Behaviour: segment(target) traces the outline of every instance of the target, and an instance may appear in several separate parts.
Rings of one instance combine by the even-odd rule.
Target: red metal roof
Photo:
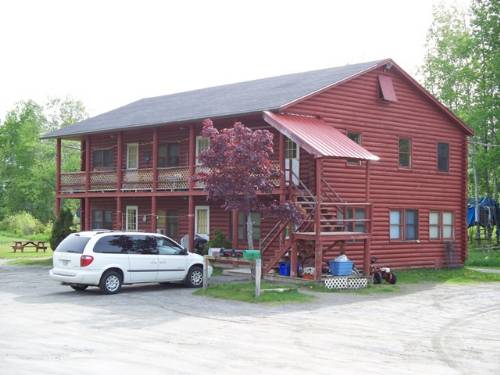
[[[361,146],[350,139],[338,130],[324,121],[318,118],[299,115],[280,114],[264,111],[264,120],[308,152],[317,157],[328,157],[367,160],[379,160],[379,157],[371,153]]]

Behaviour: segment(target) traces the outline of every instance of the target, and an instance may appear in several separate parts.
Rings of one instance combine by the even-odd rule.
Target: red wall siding
[[[370,163],[370,200],[373,204],[373,237],[371,250],[382,262],[395,266],[440,266],[444,258],[444,246],[442,241],[430,241],[428,231],[428,217],[430,209],[452,210],[455,215],[455,237],[457,250],[465,255],[464,181],[465,177],[464,156],[466,152],[465,134],[449,118],[395,71],[391,71],[398,102],[389,104],[378,97],[377,77],[382,71],[374,71],[337,87],[327,90],[289,108],[288,112],[318,115],[338,129],[361,132],[361,142],[363,146],[380,157],[380,161]],[[343,160],[324,160],[324,176],[346,201],[360,202],[365,201],[365,166],[350,166]],[[389,241],[389,208],[417,208],[419,212],[419,242]],[[410,137],[412,141],[412,168],[408,170],[398,169],[398,137]],[[438,173],[436,148],[439,141],[450,143],[450,164],[449,173]],[[324,257],[333,257],[335,252]],[[357,248],[350,246],[347,251]]]

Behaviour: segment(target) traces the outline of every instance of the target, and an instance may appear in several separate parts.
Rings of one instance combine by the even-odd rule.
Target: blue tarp
[[[499,211],[500,211],[498,203],[494,199],[485,197],[479,199],[480,218],[479,219],[481,225],[486,225],[485,218],[490,216],[491,220],[490,225],[492,226],[496,224]],[[467,226],[469,227],[475,225],[475,199],[472,198],[468,200],[467,219]],[[485,212],[482,216],[481,211]]]

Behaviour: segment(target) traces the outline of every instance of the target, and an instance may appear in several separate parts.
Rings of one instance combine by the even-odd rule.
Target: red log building
[[[282,172],[273,195],[282,200],[292,199],[307,214],[304,223],[294,229],[288,223],[254,215],[255,239],[263,253],[265,271],[270,271],[286,255],[291,260],[292,275],[300,259],[312,259],[317,272],[343,248],[348,256],[367,269],[370,255],[375,255],[382,263],[395,267],[441,267],[450,261],[446,249],[454,249],[460,263],[467,255],[466,227],[467,137],[473,134],[469,128],[391,60],[378,61],[245,82],[141,100],[45,135],[57,139],[56,156],[56,212],[60,209],[62,199],[80,199],[82,231],[101,228],[162,232],[177,240],[188,234],[191,247],[194,233],[212,235],[217,230],[224,232],[235,248],[244,248],[246,243],[245,217],[237,212],[226,212],[216,203],[207,201],[205,191],[190,180],[197,168],[197,154],[208,146],[207,140],[200,136],[202,119],[211,118],[217,127],[229,127],[237,120],[252,128],[269,129],[274,135],[274,161]],[[81,141],[81,171],[61,171],[62,140]]]

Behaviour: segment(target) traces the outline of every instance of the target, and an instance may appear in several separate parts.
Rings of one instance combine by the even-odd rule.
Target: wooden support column
[[[189,179],[189,186],[188,209],[188,249],[192,252],[194,248],[195,214],[193,190],[194,190],[194,184],[193,177],[195,173],[195,162],[196,164],[195,155],[195,124],[191,124],[189,128],[189,144],[188,157]]]
[[[123,173],[122,165],[123,163],[123,133],[119,132],[117,136],[117,150],[116,171],[116,192],[120,192],[122,187]]]
[[[364,262],[363,271],[365,276],[368,276],[370,271],[370,257],[371,259],[370,252],[370,238],[366,238],[364,242],[365,247],[364,252]]]
[[[55,188],[56,192],[55,205],[55,216],[58,217],[60,213],[61,205],[61,199],[59,196],[61,189],[61,139],[57,137],[56,144],[56,184]]]
[[[124,229],[122,226],[123,222],[122,209],[122,200],[120,196],[117,196],[116,199],[116,215],[115,230],[119,230],[119,231]]]
[[[85,206],[85,200],[82,198],[80,198],[80,231],[84,231],[85,229],[85,219],[86,215],[85,213],[85,209],[84,204]]]
[[[87,231],[91,229],[91,215],[90,198],[86,197],[85,200],[85,230]]]
[[[318,158],[315,160],[316,186],[316,197],[317,203],[315,213],[315,276],[316,280],[321,280],[322,271],[323,257],[321,235],[321,205],[322,199],[321,188],[322,166],[322,159]]]
[[[279,159],[280,177],[279,184],[280,184],[279,188],[280,192],[280,203],[284,203],[286,198],[286,193],[285,170],[285,139],[283,134],[279,132]]]
[[[152,187],[152,191],[155,192],[157,191],[158,183],[158,145],[159,141],[158,136],[158,129],[154,127],[153,131],[153,135],[152,156],[152,160],[153,176]]]
[[[297,240],[295,239],[293,234],[291,234],[291,246],[292,244],[290,255],[290,276],[293,277],[297,277],[298,258],[297,249]]]
[[[370,251],[371,240],[370,239],[373,226],[372,222],[373,218],[373,207],[369,204],[366,208],[366,212],[365,214],[367,219],[370,219],[366,223],[366,227],[365,229],[369,237],[364,241],[365,248],[364,251],[364,255],[363,270],[365,275],[369,275],[370,265],[370,260],[371,256]],[[366,164],[366,178],[365,185],[366,183],[365,199],[367,203],[370,203],[370,163],[367,159]]]
[[[91,163],[91,149],[90,136],[86,136],[85,145],[85,188],[86,192],[89,192],[91,187],[90,175]]]
[[[232,248],[237,250],[238,246],[238,211],[234,209],[232,211],[232,226],[231,230],[232,230],[231,236],[232,240]]]
[[[157,196],[153,195],[151,198],[151,231],[152,233],[156,233],[157,231]]]
[[[194,223],[195,217],[194,199],[193,195],[189,195],[188,200],[188,238],[189,236],[188,245],[188,250],[193,251],[194,249],[194,241],[195,221]]]

